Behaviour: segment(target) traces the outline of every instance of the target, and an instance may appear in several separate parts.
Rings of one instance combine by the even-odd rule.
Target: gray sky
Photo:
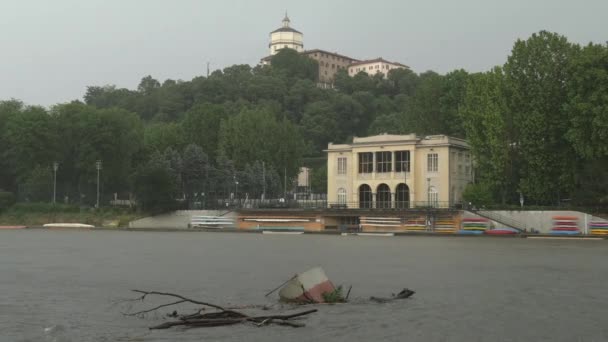
[[[189,80],[206,72],[206,61],[215,69],[239,63],[255,64],[268,53],[269,32],[279,27],[285,10],[289,11],[293,27],[303,32],[305,49],[321,48],[361,59],[382,57],[409,65],[416,73],[431,69],[443,73],[458,68],[474,71],[482,71],[505,62],[514,41],[543,29],[563,34],[571,41],[581,43],[593,42],[602,43],[608,40],[608,0],[569,0],[380,0],[370,1],[348,0],[225,0],[221,1],[185,0],[0,0],[0,99],[18,98],[29,104],[51,105],[83,97],[87,85],[115,84],[120,87],[135,88],[141,78],[149,74],[163,82],[166,78]]]

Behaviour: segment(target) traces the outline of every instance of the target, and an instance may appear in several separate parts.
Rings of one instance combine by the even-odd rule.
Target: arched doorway
[[[391,194],[389,186],[386,184],[380,184],[377,189],[376,201],[377,203],[377,208],[391,208]]]
[[[410,196],[409,191],[409,187],[405,184],[402,183],[397,186],[396,191],[396,197],[395,199],[397,208],[409,208],[409,198]]]
[[[372,206],[372,193],[371,188],[368,184],[364,184],[359,187],[359,207],[362,208],[371,208]]]

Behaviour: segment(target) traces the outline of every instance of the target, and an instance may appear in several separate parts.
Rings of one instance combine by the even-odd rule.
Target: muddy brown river
[[[353,237],[304,235],[296,236],[251,234],[22,230],[0,232],[0,341],[409,341],[578,341],[593,342],[608,341],[608,241],[535,240],[510,238],[405,237]],[[319,312],[308,317],[304,328],[238,326],[182,330],[149,331],[147,327],[164,321],[161,315],[150,315],[143,319],[123,316],[121,312],[132,309],[120,300],[134,297],[129,289],[144,289],[179,292],[183,295],[224,305],[273,304],[277,297],[264,298],[264,294],[297,272],[320,264],[335,284],[353,285],[351,304],[319,306]],[[384,304],[373,304],[365,300],[371,296],[386,296],[405,287],[417,291],[411,299]],[[183,313],[194,308],[184,306]]]

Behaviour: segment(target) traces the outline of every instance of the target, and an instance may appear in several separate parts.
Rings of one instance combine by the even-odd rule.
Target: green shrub
[[[483,183],[477,184],[468,184],[465,189],[462,195],[466,203],[470,203],[474,206],[480,207],[489,205],[493,203],[493,194],[491,186],[487,184]]]
[[[76,213],[80,212],[80,208],[78,206],[63,204],[41,203],[37,202],[31,203],[24,202],[16,204],[11,208],[13,212],[34,213],[32,212],[41,213]]]

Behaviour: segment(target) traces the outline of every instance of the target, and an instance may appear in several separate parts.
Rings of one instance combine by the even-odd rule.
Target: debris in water
[[[279,296],[282,301],[300,303],[323,303],[327,302],[324,297],[336,293],[336,288],[326,275],[324,271],[321,267],[314,267],[302,273],[297,274],[284,284],[279,292]]]

